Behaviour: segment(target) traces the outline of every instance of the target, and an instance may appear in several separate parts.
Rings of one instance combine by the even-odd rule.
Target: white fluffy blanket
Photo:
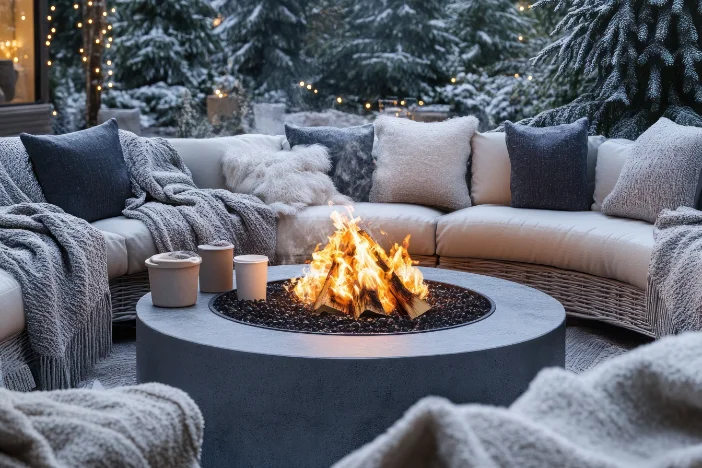
[[[156,383],[106,390],[75,390],[23,393],[0,389],[0,467],[194,467],[198,466],[204,426],[200,410],[189,396],[180,390]]]
[[[351,200],[337,191],[328,175],[331,165],[326,148],[319,145],[305,146],[301,145],[288,150],[278,151],[262,148],[244,153],[234,150],[227,152],[223,158],[223,170],[227,186],[232,192],[256,195],[280,215],[293,215],[306,206],[329,204],[350,204]]]
[[[546,369],[537,376],[523,396],[508,408],[474,405],[455,405],[444,399],[432,397],[421,400],[384,434],[336,464],[334,468],[505,467],[702,467],[702,333],[689,333],[676,337],[666,338],[608,361],[580,375],[561,369]]]

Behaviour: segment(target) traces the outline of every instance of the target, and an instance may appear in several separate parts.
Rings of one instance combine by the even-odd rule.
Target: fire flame
[[[420,299],[427,298],[428,288],[420,271],[410,257],[407,249],[410,237],[406,237],[402,245],[394,244],[389,254],[360,227],[360,217],[354,217],[334,211],[331,216],[336,231],[329,237],[329,241],[324,248],[317,247],[303,277],[294,281],[291,288],[294,294],[301,302],[311,305],[315,303],[327,282],[330,295],[335,303],[341,306],[344,311],[352,310],[357,303],[362,302],[361,296],[370,292],[385,314],[391,313],[398,306],[396,295],[392,293],[392,278],[394,274],[409,292]]]

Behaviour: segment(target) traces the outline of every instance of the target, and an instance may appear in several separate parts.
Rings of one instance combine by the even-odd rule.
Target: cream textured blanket
[[[198,466],[204,426],[202,415],[195,403],[182,391],[160,384],[146,384],[109,390],[75,390],[23,393],[0,389],[0,466],[5,467],[194,467]]]
[[[676,337],[668,337],[608,361],[580,375],[561,369],[546,369],[537,376],[523,396],[508,408],[473,405],[455,405],[441,398],[431,397],[421,400],[384,434],[336,464],[334,468],[495,467],[702,467],[702,333],[689,333]]]

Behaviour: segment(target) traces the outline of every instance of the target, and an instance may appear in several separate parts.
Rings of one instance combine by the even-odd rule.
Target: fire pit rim
[[[214,302],[221,296],[236,290],[236,288],[220,293],[215,294],[208,302],[208,308],[211,312],[220,317],[233,322],[244,325],[274,331],[316,335],[330,336],[371,337],[376,336],[381,337],[385,336],[412,335],[443,331],[457,328],[477,323],[491,316],[496,311],[496,305],[494,301],[490,296],[470,288],[442,281],[428,280],[433,283],[447,286],[458,287],[484,298],[489,302],[490,308],[488,312],[475,320],[449,326],[425,330],[390,332],[368,333],[333,333],[316,331],[284,329],[242,321],[225,315],[214,308]],[[294,278],[286,280],[273,280],[268,283],[289,281]]]

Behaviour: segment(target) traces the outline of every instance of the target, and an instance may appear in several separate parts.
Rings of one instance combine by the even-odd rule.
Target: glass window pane
[[[35,70],[34,15],[33,0],[0,0],[0,105],[32,102],[36,101],[35,92]]]

